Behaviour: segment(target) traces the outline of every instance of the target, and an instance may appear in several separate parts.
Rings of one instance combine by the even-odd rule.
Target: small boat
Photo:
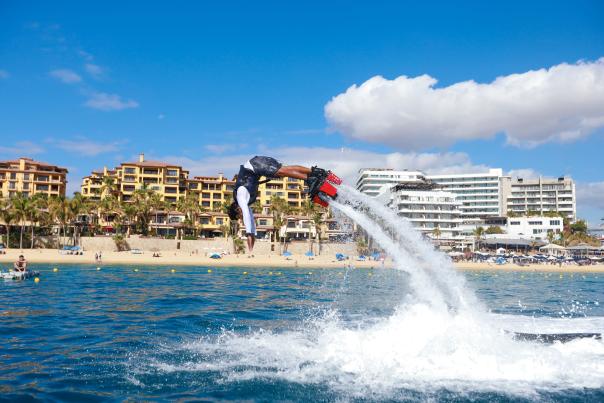
[[[20,272],[12,271],[0,273],[0,276],[5,280],[23,280],[36,277],[39,276],[40,272],[31,270],[26,270],[28,271]]]

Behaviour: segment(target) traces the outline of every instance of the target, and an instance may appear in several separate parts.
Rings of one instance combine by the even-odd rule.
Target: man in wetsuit
[[[308,188],[316,188],[319,192],[320,182],[327,180],[337,184],[341,183],[340,179],[330,172],[316,167],[310,168],[297,165],[285,166],[274,158],[263,156],[255,156],[240,167],[234,188],[233,201],[229,208],[229,218],[234,221],[242,217],[246,232],[248,251],[252,253],[255,242],[256,230],[254,216],[251,206],[256,200],[258,195],[258,188],[262,176],[266,177],[267,181],[273,178],[284,177],[290,177],[307,181]],[[333,191],[332,197],[335,197],[335,188]]]

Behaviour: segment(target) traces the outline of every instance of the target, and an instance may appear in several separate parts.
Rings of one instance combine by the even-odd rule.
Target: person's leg
[[[298,179],[303,179],[303,180],[307,179],[308,175],[311,171],[311,169],[303,166],[295,165],[288,166],[281,166],[277,172],[276,171],[277,176],[282,177],[290,177]]]
[[[247,241],[248,251],[250,254],[250,255],[252,254],[255,243],[255,236],[252,234],[248,234],[247,237]]]

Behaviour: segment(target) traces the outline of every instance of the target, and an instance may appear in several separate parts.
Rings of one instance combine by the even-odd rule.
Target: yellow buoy
[[[368,273],[368,276],[372,276],[372,273]]]
[[[53,268],[53,272],[58,272],[58,268],[54,267],[56,268]]]
[[[176,270],[175,269],[171,269],[171,273],[175,273]]]
[[[245,270],[243,273],[243,275],[247,275],[248,274]]]
[[[35,277],[34,280],[35,283],[37,283],[41,280],[37,277]]]
[[[140,270],[136,268],[135,270],[134,268],[134,272],[138,272]]]
[[[559,278],[563,278],[563,277],[562,273],[559,277]]]
[[[274,273],[272,272],[267,273],[270,275],[271,275]]]
[[[312,275],[312,272],[308,272],[309,275]]]
[[[102,269],[99,267],[97,267],[96,270],[99,271]]]
[[[210,269],[209,268],[207,272],[209,273],[212,273],[212,270]]]

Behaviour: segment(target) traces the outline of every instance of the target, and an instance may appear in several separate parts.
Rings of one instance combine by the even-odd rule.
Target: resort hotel
[[[493,169],[480,173],[428,175],[418,171],[398,170],[378,168],[364,168],[359,171],[356,187],[361,192],[377,198],[383,203],[392,207],[401,215],[409,219],[414,226],[441,245],[448,246],[468,246],[474,243],[478,228],[491,228],[493,233],[483,235],[487,238],[547,239],[548,233],[559,234],[562,230],[563,219],[567,219],[571,222],[576,221],[576,198],[574,182],[570,177],[526,179],[504,175],[502,169]]]

